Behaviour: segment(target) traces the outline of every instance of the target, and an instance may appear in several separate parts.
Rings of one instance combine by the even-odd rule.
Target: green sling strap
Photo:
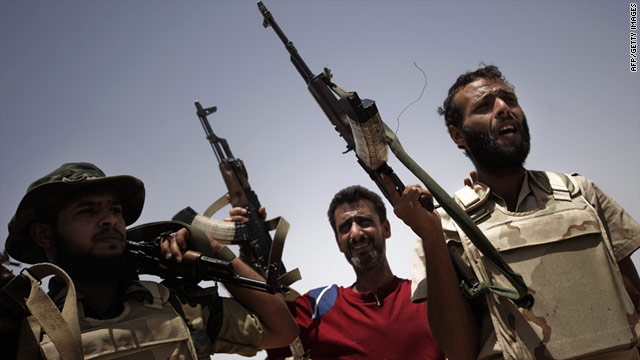
[[[395,133],[378,117],[377,121],[381,123],[384,128],[385,141],[394,154],[425,186],[442,207],[458,225],[476,247],[492,262],[496,265],[514,287],[516,290],[498,287],[485,283],[477,283],[470,288],[463,282],[461,286],[467,295],[472,298],[488,290],[496,294],[513,300],[516,305],[528,309],[532,308],[534,300],[532,295],[528,293],[528,289],[522,277],[514,271],[511,268],[469,216],[455,202],[437,182],[426,173],[405,151]],[[340,97],[349,96],[347,92],[335,84],[328,81],[330,88]],[[326,67],[322,75],[328,80],[333,76]]]
[[[455,202],[437,182],[432,178],[408,155],[391,129],[383,122],[385,130],[385,137],[390,148],[395,155],[425,186],[442,207],[470,239],[473,244],[493,263],[500,269],[516,290],[493,286],[485,283],[479,283],[471,289],[466,290],[470,295],[480,293],[488,289],[498,295],[512,299],[518,306],[529,309],[533,306],[533,296],[529,293],[523,278],[511,268],[469,216]]]

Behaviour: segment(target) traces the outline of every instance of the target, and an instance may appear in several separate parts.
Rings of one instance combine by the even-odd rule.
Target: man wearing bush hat
[[[101,357],[131,359],[206,358],[216,352],[228,352],[251,356],[259,349],[287,345],[297,334],[297,327],[282,300],[277,296],[233,286],[226,286],[235,299],[218,298],[215,288],[194,290],[179,286],[172,288],[150,281],[140,281],[125,254],[126,227],[137,220],[142,210],[145,194],[143,182],[131,175],[107,176],[92,163],[67,163],[30,185],[9,225],[6,249],[13,258],[34,265],[26,271],[32,285],[27,304],[31,314],[22,321],[19,343],[16,336],[4,336],[17,350],[13,353],[20,358],[66,358]],[[214,239],[209,238],[212,252],[229,261],[240,276],[261,279],[257,274]],[[36,297],[41,291],[36,283],[43,277],[52,274],[57,276],[49,282],[49,296]],[[172,236],[183,237],[186,243],[190,237],[187,231],[181,230]],[[179,258],[178,253],[170,253],[167,257]],[[8,332],[0,324],[0,333]]]

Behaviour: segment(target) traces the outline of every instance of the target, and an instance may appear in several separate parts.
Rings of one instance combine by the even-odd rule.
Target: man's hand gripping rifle
[[[171,260],[165,260],[161,253],[158,241],[137,242],[127,241],[127,249],[128,255],[134,257],[136,261],[136,266],[139,273],[157,275],[164,279],[181,279],[194,282],[207,281],[215,281],[265,292],[272,293],[288,293],[288,287],[281,285],[268,283],[240,276],[234,270],[232,264],[228,261],[218,259],[204,255],[196,251],[190,250],[184,252],[181,264]]]
[[[406,154],[395,134],[382,122],[374,101],[367,99],[360,99],[356,92],[346,92],[331,81],[332,74],[326,67],[322,73],[314,75],[300,56],[296,48],[280,28],[262,1],[258,1],[257,5],[264,19],[263,26],[272,28],[284,44],[290,55],[290,60],[303,78],[310,92],[335,128],[347,143],[347,151],[355,150],[358,162],[375,182],[387,199],[391,202],[391,197],[380,174],[384,174],[393,181],[395,189],[401,194],[404,190],[404,186],[398,177],[387,164],[387,150],[389,146],[400,161],[420,179],[442,207],[470,238],[474,245],[502,271],[516,290],[493,287],[491,284],[479,283],[468,267],[456,256],[451,256],[459,276],[464,281],[462,285],[468,296],[474,297],[482,292],[490,290],[513,299],[519,306],[530,308],[533,304],[533,297],[528,293],[528,289],[521,276],[513,271],[470,218],[436,182]],[[420,201],[425,210],[433,211],[433,203],[425,196],[421,196]]]
[[[192,208],[186,208],[174,216],[173,220],[179,220],[200,228],[219,241],[240,245],[243,260],[253,265],[256,270],[264,276],[268,284],[275,286],[281,284],[289,285],[300,278],[298,268],[288,273],[281,259],[285,237],[290,225],[281,217],[265,222],[259,211],[261,205],[256,194],[252,189],[248,181],[248,175],[242,160],[234,157],[226,140],[215,135],[208,120],[208,116],[217,111],[216,107],[204,108],[196,101],[196,112],[210,144],[218,161],[220,171],[228,191],[229,199],[232,206],[245,208],[247,212],[244,216],[250,219],[245,223],[228,223],[208,218],[226,204],[226,196],[213,203],[202,215],[197,214]],[[276,229],[274,240],[268,231]]]

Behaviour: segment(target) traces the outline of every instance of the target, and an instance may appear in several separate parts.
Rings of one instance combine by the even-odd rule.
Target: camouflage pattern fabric
[[[256,315],[247,310],[235,300],[227,298],[223,298],[223,306],[225,313],[220,331],[213,345],[213,351],[217,353],[233,353],[245,356],[255,356],[259,348],[258,346],[262,336],[262,327],[260,322]]]
[[[507,359],[580,358],[605,355],[609,358],[633,358],[638,356],[638,317],[623,285],[616,258],[604,225],[595,210],[583,196],[568,176],[559,174],[566,186],[564,200],[555,199],[553,194],[559,192],[551,188],[546,174],[541,172],[527,172],[530,179],[524,182],[532,194],[528,200],[533,203],[527,211],[509,212],[488,195],[490,190],[481,184],[475,184],[474,189],[482,200],[481,204],[476,203],[470,214],[473,218],[487,212],[489,216],[480,221],[479,226],[512,267],[524,277],[535,298],[535,304],[530,311],[519,309],[510,301],[487,293],[488,314],[481,332],[482,349],[479,358],[503,357]],[[474,247],[462,232],[456,232],[464,247],[467,259],[481,281],[488,281],[499,286],[508,286],[508,282]],[[414,292],[414,300],[420,297]]]
[[[84,359],[136,359],[145,360],[168,359],[197,359],[196,351],[192,342],[189,330],[185,322],[168,301],[170,292],[165,286],[151,282],[136,282],[131,286],[145,289],[152,294],[151,301],[142,301],[136,297],[124,301],[124,311],[117,318],[101,320],[85,317],[82,304],[78,307]],[[44,359],[60,359],[58,352],[45,333],[40,345]]]
[[[218,298],[216,288],[198,289],[194,287],[186,287],[170,290],[164,285],[148,281],[133,281],[126,291],[123,314],[111,319],[99,320],[85,316],[82,301],[82,295],[78,297],[78,312],[84,355],[85,359],[137,359],[148,360],[181,359],[208,359],[215,353],[234,353],[250,357],[257,353],[262,334],[262,327],[257,317],[232,299]],[[40,344],[42,356],[46,359],[60,359],[58,352],[45,333]],[[64,288],[59,288],[53,297],[54,302],[59,303],[63,301],[65,293]]]

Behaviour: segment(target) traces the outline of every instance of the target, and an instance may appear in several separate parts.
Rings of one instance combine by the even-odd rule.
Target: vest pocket
[[[551,243],[591,234],[601,234],[601,226],[595,215],[587,211],[587,205],[579,206],[568,204],[570,206],[550,211],[537,211],[518,216],[509,216],[495,211],[493,216],[502,218],[499,222],[489,221],[490,224],[481,224],[480,227],[499,252]]]

